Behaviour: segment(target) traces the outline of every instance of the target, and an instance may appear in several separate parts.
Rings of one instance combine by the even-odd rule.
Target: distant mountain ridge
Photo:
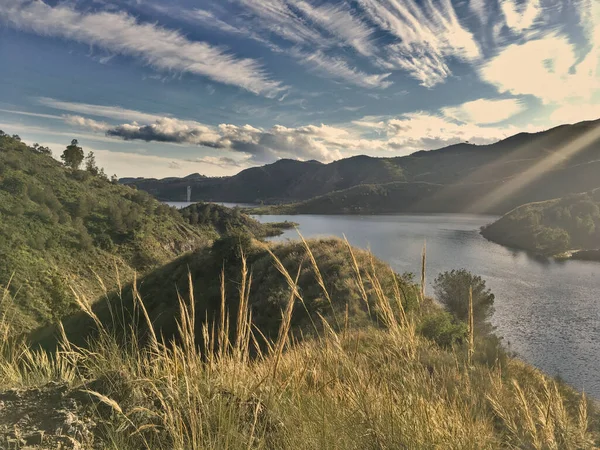
[[[122,179],[124,184],[133,184],[162,200],[185,200],[188,185],[192,187],[192,201],[264,202],[268,204],[291,203],[302,203],[302,212],[324,212],[316,207],[319,198],[329,196],[328,204],[337,201],[345,190],[348,204],[345,208],[335,207],[327,212],[397,212],[417,210],[432,212],[457,212],[464,211],[503,213],[523,203],[548,199],[571,193],[587,191],[600,186],[599,170],[600,152],[600,120],[568,125],[563,125],[538,133],[520,133],[493,144],[480,146],[467,143],[456,144],[438,150],[422,151],[403,157],[379,158],[361,155],[343,159],[328,164],[312,161],[281,160],[269,165],[247,169],[231,177],[211,178],[191,177],[162,179]],[[368,190],[374,195],[389,195],[391,185],[396,197],[376,201],[386,206],[380,210],[352,198],[356,193]],[[511,181],[523,185],[493,204],[485,205],[485,195],[491,195],[503,185]],[[437,199],[428,199],[432,188],[435,193]],[[411,195],[415,201],[408,203],[402,200]],[[375,190],[364,186],[379,186]]]

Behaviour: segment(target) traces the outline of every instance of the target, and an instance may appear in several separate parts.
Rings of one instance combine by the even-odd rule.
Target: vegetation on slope
[[[561,126],[535,134],[522,133],[491,145],[479,146],[466,143],[454,145],[439,150],[418,152],[405,157],[381,158],[358,156],[324,164],[313,161],[307,162],[284,160],[268,165],[247,169],[234,176],[218,178],[194,177],[182,179],[128,179],[122,181],[136,186],[162,199],[181,200],[185,198],[187,186],[192,186],[192,197],[196,200],[204,200],[264,203],[268,204],[297,203],[287,209],[298,212],[319,213],[372,213],[421,211],[426,212],[457,212],[470,211],[502,214],[522,204],[590,190],[600,187],[597,175],[600,162],[600,121]],[[361,202],[367,193],[378,207]],[[326,210],[323,199],[329,200],[333,207]],[[345,205],[337,203],[345,198]],[[514,189],[506,189],[513,184]]]
[[[297,224],[288,221],[277,223],[262,223],[242,212],[241,208],[228,208],[218,204],[210,203],[196,203],[179,210],[182,215],[191,225],[203,227],[213,227],[219,234],[236,233],[244,232],[258,238],[274,236],[282,234],[283,230],[295,227]]]
[[[555,255],[571,250],[600,250],[600,188],[587,193],[576,194],[543,202],[526,204],[515,209],[482,230],[482,235],[491,240],[511,247],[518,248],[544,255]],[[582,256],[590,255],[590,260],[595,252],[586,252]]]
[[[74,140],[64,153],[75,157],[66,159],[73,168],[68,168],[51,157],[49,149],[40,146],[28,147],[17,138],[0,133],[0,287],[7,287],[17,306],[12,311],[15,329],[27,330],[57,320],[76,309],[72,299],[72,285],[91,299],[103,293],[96,279],[112,282],[118,272],[124,282],[132,281],[134,272],[144,273],[161,266],[185,252],[208,245],[229,227],[236,227],[243,221],[244,228],[260,236],[278,232],[275,226],[264,226],[244,215],[220,207],[218,220],[212,215],[200,223],[191,223],[175,209],[157,201],[147,193],[111,182],[95,164],[92,153],[85,160],[86,170],[77,170],[82,161],[83,151]]]
[[[242,252],[252,276],[253,288],[246,299],[253,316],[253,323],[263,336],[273,340],[277,335],[281,311],[285,306],[288,282],[273,263],[274,256],[293,277],[305,299],[303,307],[295,310],[290,324],[295,335],[313,335],[322,330],[321,317],[329,319],[339,328],[345,321],[346,313],[349,327],[369,324],[374,316],[374,291],[372,286],[359,294],[351,283],[358,266],[365,268],[371,265],[381,273],[380,281],[387,290],[391,290],[394,282],[405,295],[405,309],[410,310],[417,304],[416,293],[411,278],[395,275],[380,261],[361,251],[355,251],[356,263],[348,257],[348,245],[337,239],[310,241],[310,255],[305,244],[300,242],[267,246],[245,234],[239,232],[227,235],[215,241],[210,249],[201,249],[187,254],[137,280],[137,285],[126,285],[106,295],[104,299],[94,305],[94,312],[106,326],[113,323],[116,329],[126,328],[132,323],[138,323],[135,306],[135,295],[145,298],[145,306],[157,333],[169,338],[176,334],[178,311],[178,295],[188,295],[190,288],[188,276],[191,276],[193,291],[199,293],[194,306],[198,315],[211,321],[220,314],[223,286],[227,293],[225,298],[227,305],[235,307],[238,300],[239,277]],[[67,334],[77,345],[84,345],[86,339],[95,329],[95,324],[82,312],[62,321]],[[39,329],[33,336],[33,341],[50,348],[53,341],[50,337],[60,335],[55,327]],[[312,269],[311,256],[318,261],[319,274],[331,297],[326,297]],[[202,330],[196,329],[198,339],[202,339]],[[113,311],[122,311],[117,316]],[[367,277],[363,271],[359,276]]]
[[[45,393],[54,386],[57,405],[70,401],[78,415],[76,423],[88,423],[87,432],[72,437],[86,448],[152,449],[261,448],[446,448],[450,449],[513,448],[594,448],[598,443],[597,414],[588,400],[517,360],[489,357],[480,346],[485,337],[477,333],[473,340],[456,340],[453,345],[439,345],[419,333],[423,324],[440,313],[439,307],[422,298],[410,308],[402,289],[397,288],[390,269],[363,252],[359,255],[342,243],[326,242],[273,247],[270,264],[260,258],[252,263],[238,255],[227,262],[242,269],[237,275],[227,272],[218,315],[207,319],[197,307],[205,293],[192,277],[189,288],[178,297],[178,326],[174,343],[164,341],[150,314],[150,300],[136,294],[135,303],[143,327],[129,329],[125,343],[80,299],[99,331],[88,347],[77,347],[63,340],[61,350],[50,356],[14,341],[0,343],[0,385],[13,387],[46,386],[35,391]],[[362,299],[367,296],[373,320],[359,328],[348,326],[352,312],[320,322],[315,338],[298,341],[295,314],[306,307],[328,309],[328,304],[345,305],[349,298]],[[260,309],[274,302],[271,336],[264,336],[255,325],[258,311],[248,299],[254,289],[270,292]],[[47,443],[55,442],[56,430],[48,427]],[[268,271],[270,291],[263,279],[253,276]],[[11,402],[7,402],[9,414],[23,411]],[[34,428],[27,416],[16,427]],[[49,412],[36,410],[36,419]],[[38,429],[49,422],[39,419]],[[28,391],[23,391],[23,398],[31,397]]]

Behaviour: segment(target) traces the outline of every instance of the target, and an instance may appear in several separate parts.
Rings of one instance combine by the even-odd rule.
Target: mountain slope
[[[468,197],[473,200],[472,209],[477,211],[503,213],[525,202],[544,200],[569,193],[586,191],[600,186],[597,175],[600,159],[600,120],[560,126],[540,133],[521,133],[491,145],[480,146],[464,143],[433,151],[421,151],[405,157],[379,158],[360,156],[344,159],[328,164],[283,160],[269,165],[245,170],[234,176],[221,178],[146,180],[122,180],[161,198],[175,200],[184,200],[187,186],[192,186],[192,199],[221,201],[280,203],[298,202],[364,185],[385,185],[400,182],[408,190],[399,199],[421,190],[423,186],[415,183],[426,183],[443,186],[448,203],[428,199],[425,192],[422,197],[423,211],[462,211],[465,202],[460,199],[468,189],[480,191]],[[391,205],[387,212],[407,211],[400,200]],[[515,187],[504,194],[501,186],[511,180]],[[484,195],[498,196],[493,192],[499,188],[502,198],[494,198],[493,204]],[[365,209],[360,205],[354,205],[357,212]],[[319,212],[305,207],[304,211]]]

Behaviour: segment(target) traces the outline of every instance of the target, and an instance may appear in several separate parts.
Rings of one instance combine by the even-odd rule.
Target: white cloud
[[[0,4],[0,20],[11,27],[45,36],[60,37],[103,48],[114,53],[134,57],[149,65],[161,70],[173,70],[205,76],[217,82],[237,86],[254,93],[269,96],[274,96],[283,89],[280,82],[271,80],[257,61],[250,59],[242,59],[204,42],[191,41],[177,31],[167,29],[154,24],[138,22],[135,18],[125,13],[99,12],[79,12],[65,5],[52,7],[39,0],[28,2],[21,0],[3,0]]]
[[[135,110],[127,109],[117,106],[113,106],[90,104],[75,102],[67,102],[45,97],[41,97],[37,100],[42,105],[56,109],[66,111],[82,114],[103,117],[118,120],[126,120],[144,122],[150,122],[166,116],[163,114],[151,114],[142,112]]]
[[[481,51],[477,42],[471,32],[464,28],[460,23],[450,0],[418,2],[414,0],[359,0],[360,5],[374,22],[400,39],[401,43],[389,49],[397,52],[396,63],[400,69],[406,70],[424,86],[431,87],[443,81],[450,73],[445,62],[449,57],[467,61],[475,61],[481,57]],[[384,64],[392,62],[388,59]]]
[[[574,104],[562,104],[557,106],[550,116],[550,121],[555,124],[575,123],[580,121],[595,120],[600,119],[600,104],[596,103],[578,103]]]
[[[366,88],[379,88],[384,89],[390,86],[392,82],[387,80],[391,73],[377,74],[368,74],[350,66],[345,60],[335,57],[330,57],[319,51],[309,53],[305,53],[294,49],[291,54],[298,58],[301,63],[311,68],[316,72],[326,76],[345,81],[350,84]]]
[[[242,126],[223,124],[213,127],[197,122],[168,118],[162,118],[150,124],[142,125],[136,122],[119,125],[106,130],[108,136],[131,140],[141,140],[149,142],[157,142],[189,144],[240,153],[258,163],[271,162],[280,158],[315,159],[323,161],[331,161],[342,157],[340,151],[331,144],[339,137],[344,135],[345,131],[326,126],[310,126],[295,128],[289,128],[278,125],[266,130],[247,125]]]
[[[586,59],[579,64],[575,48],[566,37],[556,34],[541,39],[531,40],[522,44],[513,44],[503,49],[498,55],[487,62],[481,67],[480,72],[482,79],[496,86],[500,92],[508,92],[514,95],[533,95],[546,104],[551,103],[562,102],[568,99],[578,98],[584,100],[592,96],[594,92],[600,89],[600,79],[597,69],[598,65],[597,52],[592,53],[594,60]]]
[[[491,127],[470,123],[457,123],[440,116],[426,112],[414,112],[401,115],[397,117],[367,116],[360,120],[353,121],[354,124],[366,130],[370,130],[385,134],[385,138],[370,140],[372,150],[400,152],[406,154],[421,150],[429,150],[438,149],[450,145],[467,142],[480,145],[492,143],[524,130],[513,126]],[[531,127],[524,127],[529,131],[538,131]]]
[[[507,127],[497,128],[482,127],[474,124],[458,124],[441,117],[423,112],[404,114],[398,118],[387,121],[388,137],[388,145],[397,148],[416,150],[427,150],[440,148],[449,145],[465,142],[482,145],[493,143],[514,133],[514,128]]]
[[[247,8],[248,12],[254,16],[255,27],[263,29],[284,39],[299,44],[307,44],[312,46],[321,47],[330,43],[330,40],[317,30],[307,25],[305,21],[293,12],[284,0],[238,0],[239,3]]]
[[[520,4],[515,0],[500,0],[500,6],[505,19],[506,25],[509,28],[514,32],[520,33],[532,27],[537,19],[541,14],[542,8],[540,0],[526,0]]]
[[[340,5],[327,5],[315,6],[305,1],[302,0],[298,1],[294,1],[293,5],[301,11],[308,18],[320,26],[339,39],[341,45],[346,45],[352,47],[360,54],[364,56],[371,56],[377,51],[373,42],[373,30],[370,28],[347,8]]]
[[[505,120],[523,111],[525,108],[521,101],[516,99],[478,99],[478,100],[467,102],[455,107],[447,107],[441,109],[442,114],[447,117],[464,123],[485,124],[494,124]]]
[[[65,115],[64,120],[67,124],[89,129],[94,132],[103,132],[107,131],[110,127],[110,125],[104,122],[100,122],[92,119],[79,116],[69,115]]]

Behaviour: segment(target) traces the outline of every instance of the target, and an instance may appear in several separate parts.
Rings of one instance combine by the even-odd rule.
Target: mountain
[[[600,188],[590,192],[571,195],[542,202],[531,203],[523,205],[511,211],[495,222],[482,230],[483,236],[493,241],[510,247],[522,249],[544,255],[553,255],[573,250],[585,250],[579,257],[590,259],[598,259],[592,257],[600,247]]]
[[[232,177],[196,179],[192,181],[184,179],[151,179],[121,180],[127,184],[133,184],[161,199],[184,200],[187,186],[192,186],[192,199],[236,202],[297,203],[320,197],[313,202],[301,203],[296,211],[311,212],[324,212],[320,207],[327,196],[335,208],[326,212],[398,212],[409,211],[454,212],[466,211],[504,213],[523,203],[544,200],[572,193],[587,191],[600,186],[597,175],[600,167],[600,120],[560,126],[540,133],[521,133],[493,144],[480,146],[464,143],[432,151],[421,151],[405,157],[381,158],[357,156],[326,164],[310,161],[281,160],[269,165],[247,169]],[[375,201],[382,205],[383,210],[360,202],[366,191],[372,200],[378,193],[389,198],[379,198]],[[335,205],[341,197],[346,197],[348,204],[342,208]]]
[[[144,274],[161,266],[186,252],[207,246],[231,227],[238,227],[259,237],[277,233],[277,226],[264,226],[240,212],[221,207],[203,221],[193,223],[178,211],[156,200],[146,192],[110,182],[106,177],[86,171],[68,169],[52,157],[44,147],[29,147],[16,138],[1,133],[0,138],[0,313],[10,309],[14,329],[26,330],[56,320],[74,310],[72,287],[87,298],[94,299],[104,294],[104,283],[130,282],[136,272]]]

